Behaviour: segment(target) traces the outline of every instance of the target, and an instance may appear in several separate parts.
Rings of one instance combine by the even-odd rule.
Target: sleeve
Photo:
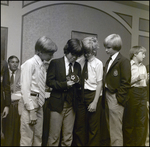
[[[50,63],[49,68],[48,66],[46,81],[47,86],[48,86],[54,89],[59,90],[63,90],[67,89],[67,81],[59,81],[59,79],[55,76],[58,74],[56,70],[57,67],[58,69],[58,65],[57,65],[55,60],[52,60]]]
[[[137,80],[139,75],[140,75],[137,68],[133,67],[135,66],[131,64],[131,84],[134,84]]]
[[[131,67],[130,63],[128,59],[124,59],[126,60],[122,60],[120,64],[121,75],[120,80],[120,85],[118,89],[117,88],[117,93],[116,97],[118,101],[118,103],[122,105],[123,106],[125,106],[126,102],[128,98],[128,93],[129,89],[131,86]]]
[[[145,65],[143,65],[143,69],[144,67],[143,71],[144,69],[143,73],[145,76],[145,80],[144,78],[145,82],[145,84],[148,78],[148,74],[146,73],[148,73]]]
[[[8,106],[11,104],[11,94],[10,87],[9,72],[7,62],[2,63],[5,65],[3,65],[4,69],[3,72],[4,70],[3,75],[3,83],[2,81],[3,85],[3,90],[5,97],[5,105]]]
[[[96,76],[97,82],[102,81],[103,77],[103,63],[101,62],[100,61],[97,65],[95,71],[96,69]]]
[[[21,91],[24,103],[25,106],[27,110],[31,110],[34,109],[33,101],[32,100],[30,96],[31,91],[31,87],[32,83],[31,84],[32,80],[32,74],[34,70],[34,68],[33,64],[27,61],[21,66]]]

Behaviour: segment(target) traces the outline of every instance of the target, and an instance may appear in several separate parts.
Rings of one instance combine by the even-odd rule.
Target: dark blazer
[[[6,61],[4,60],[2,61],[1,62],[1,112],[2,112],[5,106],[10,106],[11,102],[11,94],[10,87],[9,74],[8,65]]]
[[[118,55],[112,64],[108,72],[106,72],[107,69],[104,70],[103,87],[103,93],[105,93],[105,83],[106,83],[108,88],[111,93],[116,93],[117,102],[123,106],[125,106],[126,102],[128,99],[128,91],[130,87],[131,77],[131,67],[130,62],[127,58],[123,57],[120,53]],[[106,62],[105,68],[106,67],[108,63]],[[103,96],[105,96],[104,94]]]
[[[51,87],[52,89],[50,97],[49,106],[50,110],[52,111],[56,111],[60,113],[63,109],[64,102],[66,94],[67,91],[69,94],[69,89],[67,89],[66,73],[64,57],[61,58],[52,60],[50,63],[49,67],[47,71],[47,77],[46,82],[47,86]],[[77,91],[80,86],[80,84],[75,84],[73,87],[74,94],[73,95],[73,107],[76,112],[77,104],[78,93]],[[74,67],[74,71],[79,77],[80,79],[81,75],[81,67],[79,63],[75,62]]]
[[[15,78],[13,86],[13,92],[15,93],[17,91],[21,91],[20,79],[21,73],[21,69],[17,69],[16,71]],[[9,73],[10,75],[10,72]],[[9,75],[9,77],[10,77],[10,76]]]

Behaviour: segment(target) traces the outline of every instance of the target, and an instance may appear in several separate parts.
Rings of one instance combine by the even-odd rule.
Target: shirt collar
[[[39,65],[42,66],[43,64],[42,60],[41,59],[38,55],[36,55],[35,53],[34,58]]]
[[[138,66],[144,65],[142,63],[136,64],[137,63],[133,60],[130,61],[131,65],[135,65],[134,64]]]
[[[11,75],[12,73],[12,72],[9,67],[9,71]],[[14,71],[14,74],[16,74],[16,71]]]
[[[69,66],[70,63],[66,56],[64,56],[65,64]],[[74,63],[71,64],[74,65]]]
[[[88,61],[88,62],[92,62],[95,58],[94,54]]]
[[[111,59],[114,61],[118,55],[119,53],[120,52],[116,52],[115,54],[111,56]]]

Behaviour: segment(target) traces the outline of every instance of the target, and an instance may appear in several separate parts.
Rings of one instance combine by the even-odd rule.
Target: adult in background
[[[19,102],[19,114],[21,114],[21,125],[20,129],[21,137],[20,146],[40,146],[42,145],[42,141],[43,121],[43,106],[45,102],[45,94],[46,74],[46,70],[43,64],[44,60],[48,61],[52,58],[54,53],[57,51],[57,47],[55,43],[49,38],[45,36],[41,36],[37,41],[35,45],[35,54],[34,56],[23,63],[21,67],[21,91],[22,97]]]
[[[78,57],[82,54],[82,44],[80,40],[76,39],[73,38],[68,40],[64,48],[64,56],[58,59],[55,59],[51,61],[47,72],[47,78],[46,82],[48,87],[52,88],[49,104],[50,112],[50,126],[48,142],[47,146],[59,146],[59,144],[62,146],[71,146],[73,133],[73,129],[75,117],[75,114],[77,105],[78,91],[77,91],[80,86],[81,67],[79,63],[75,62]]]
[[[3,119],[4,119],[8,116],[10,104],[11,104],[11,96],[10,85],[9,76],[8,65],[6,61],[3,57],[1,53],[1,145],[4,145],[4,140],[5,136],[4,135],[4,131],[6,130],[7,126],[6,126],[4,122],[3,124]]]
[[[107,124],[110,135],[110,146],[123,146],[123,137],[122,126],[123,118],[124,108],[128,99],[128,94],[130,86],[131,78],[131,67],[130,62],[128,59],[121,55],[120,51],[122,46],[122,41],[121,37],[117,34],[111,34],[105,38],[104,41],[104,45],[106,52],[110,57],[108,61],[106,62],[105,67],[103,81],[103,102],[105,102],[105,106],[104,104],[102,105],[106,107],[105,108]]]
[[[21,71],[18,67],[19,65],[19,61],[18,57],[17,57],[13,55],[8,58],[9,77],[10,81],[11,95],[11,103],[8,116],[6,119],[5,123],[7,127],[7,129],[5,131],[5,137],[6,135],[5,142],[5,146],[19,146],[20,144],[20,117],[18,113],[18,102],[21,97],[21,90],[20,79]]]
[[[100,96],[102,96],[102,88],[103,68],[103,63],[97,58],[95,56],[99,47],[99,44],[97,38],[93,37],[87,37],[82,40],[83,44],[84,54],[84,57],[77,61],[81,64],[82,70],[82,77],[81,82],[82,86],[81,90],[81,94],[80,98],[81,98],[80,102],[79,102],[76,116],[74,132],[74,145],[79,146],[100,146],[100,118]]]

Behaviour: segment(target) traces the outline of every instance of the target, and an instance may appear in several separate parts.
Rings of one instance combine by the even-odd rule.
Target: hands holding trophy
[[[73,81],[74,83],[78,83],[80,80],[78,76],[79,75],[77,75],[73,72],[66,77],[67,81]]]
[[[71,74],[67,75],[66,80],[67,78],[67,83],[68,87],[72,87],[74,84],[79,82],[80,80],[78,76],[79,75],[76,75],[73,71]]]

